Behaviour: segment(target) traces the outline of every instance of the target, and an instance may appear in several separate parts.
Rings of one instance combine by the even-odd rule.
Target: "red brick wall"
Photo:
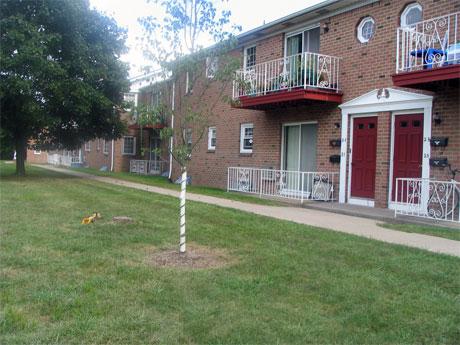
[[[27,152],[27,162],[33,164],[46,164],[47,162],[47,152],[42,150],[40,154],[35,154],[33,149],[28,149]]]
[[[318,121],[317,165],[318,170],[339,172],[339,165],[329,163],[329,155],[341,153],[339,149],[329,146],[329,140],[341,138],[340,128],[336,128],[335,123],[341,123],[341,113],[336,104],[320,102],[310,102],[303,105],[280,107],[270,111],[260,111],[231,108],[227,103],[219,102],[214,109],[213,116],[209,118],[209,125],[217,128],[217,146],[215,151],[207,152],[207,134],[193,153],[189,170],[195,184],[225,188],[227,180],[227,168],[231,166],[280,167],[282,123],[298,121]],[[321,33],[321,53],[341,57],[340,80],[345,102],[372,90],[393,85],[391,77],[395,72],[396,46],[396,29],[399,25],[400,15],[406,5],[412,1],[385,0],[350,11],[325,20],[320,24],[328,23],[329,31]],[[460,135],[459,88],[447,85],[436,90],[433,113],[438,112],[444,121],[438,126],[433,125],[433,136],[449,136],[449,146],[443,150],[433,149],[432,155],[446,156],[456,167],[460,167]],[[378,134],[376,186],[376,206],[386,207],[388,199],[389,164],[390,156],[390,135],[391,113],[378,113]],[[283,56],[284,33],[256,42],[258,63],[278,58]],[[460,10],[460,1],[442,0],[421,0],[424,18],[426,19]],[[252,154],[239,154],[240,128],[241,123],[254,123],[254,146]],[[366,44],[360,43],[356,37],[356,29],[361,19],[367,16],[372,16],[376,24],[375,36]],[[203,98],[203,102],[211,102],[215,100],[219,91],[217,84],[208,90]],[[432,168],[431,175],[437,177],[446,176],[445,171]],[[184,95],[176,88],[176,106]],[[174,177],[178,177],[179,171],[175,164]],[[226,94],[231,96],[231,86],[227,86]],[[241,54],[243,49],[238,49],[235,54]]]

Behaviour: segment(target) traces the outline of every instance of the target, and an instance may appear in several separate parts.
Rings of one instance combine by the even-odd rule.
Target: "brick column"
[[[388,207],[388,197],[389,179],[390,157],[391,124],[391,112],[382,112],[378,114],[378,123],[377,127],[378,131],[377,138],[376,171],[375,186],[375,207],[386,208]]]

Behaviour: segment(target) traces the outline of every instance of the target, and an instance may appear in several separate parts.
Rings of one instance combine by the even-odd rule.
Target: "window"
[[[158,92],[153,92],[151,96],[151,105],[154,107],[158,107],[160,105],[161,93],[161,92],[156,91]]]
[[[135,137],[131,136],[124,136],[123,139],[122,155],[135,155],[135,146],[136,142]]]
[[[192,147],[192,129],[190,128],[186,129],[184,129],[183,133],[185,142],[187,145],[188,149],[191,149]]]
[[[216,127],[209,127],[208,132],[208,150],[215,150],[216,148]]]
[[[218,69],[218,57],[207,57],[206,60],[206,77],[209,78],[214,78],[216,73]]]
[[[242,124],[241,126],[240,139],[240,152],[243,153],[252,153],[253,145],[253,125],[252,123],[250,124]]]
[[[40,155],[41,154],[41,150],[37,148],[35,149],[34,149],[33,153],[36,155]]]
[[[285,43],[285,52],[286,56],[290,56],[306,52],[319,53],[320,47],[320,29],[318,25],[317,27],[311,28],[307,30],[300,31],[293,33],[287,35]]]
[[[86,152],[90,152],[91,150],[91,142],[85,142],[85,143],[84,147]]]
[[[357,30],[357,34],[358,40],[362,43],[367,43],[374,36],[375,30],[375,23],[374,19],[370,17],[365,17],[367,18],[362,19],[359,25]]]
[[[109,142],[106,140],[104,140],[103,145],[103,152],[104,154],[108,154],[109,152]]]
[[[256,46],[252,46],[252,47],[245,48],[244,53],[244,65],[245,69],[251,69],[256,63]]]
[[[422,8],[420,4],[416,3],[412,3],[405,7],[405,8],[401,15],[401,26],[404,27],[411,26],[421,21],[423,16],[422,12]]]

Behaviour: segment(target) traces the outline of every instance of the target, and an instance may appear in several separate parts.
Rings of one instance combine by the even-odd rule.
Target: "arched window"
[[[357,34],[358,40],[362,43],[367,43],[373,36],[375,32],[375,23],[374,19],[370,17],[365,17],[367,18],[362,19],[357,29]]]
[[[401,15],[401,26],[404,27],[411,26],[418,22],[422,21],[423,17],[422,12],[422,8],[420,4],[416,3],[413,3],[406,6]]]

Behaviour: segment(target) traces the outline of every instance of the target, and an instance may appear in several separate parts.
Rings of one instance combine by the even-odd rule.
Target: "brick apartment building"
[[[394,206],[397,178],[432,178],[450,180],[447,164],[460,169],[460,0],[327,0],[319,4],[249,31],[238,36],[238,46],[232,53],[241,58],[241,69],[237,72],[233,86],[226,91],[237,102],[233,106],[220,102],[215,117],[209,120],[208,137],[200,142],[192,156],[189,171],[193,184],[271,195],[275,194],[297,198],[315,199],[315,188],[321,187],[323,197],[345,203],[386,208]],[[152,87],[140,89],[139,100],[152,100]],[[139,146],[139,130],[132,126],[133,147]],[[148,129],[149,145],[166,145],[154,141],[155,129]],[[209,100],[216,98],[218,82],[206,92]],[[175,97],[194,97],[183,90],[176,90]],[[172,178],[179,176],[177,164],[172,164]],[[127,169],[127,163],[123,163],[118,169]],[[409,190],[401,184],[399,192]],[[426,198],[424,189],[418,198]],[[135,156],[140,159],[160,158]]]

